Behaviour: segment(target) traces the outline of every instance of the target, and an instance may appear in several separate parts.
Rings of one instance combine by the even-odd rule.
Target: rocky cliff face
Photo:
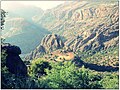
[[[40,57],[42,54],[48,53],[58,49],[60,49],[64,47],[64,44],[60,37],[61,36],[59,36],[55,34],[49,34],[45,36],[41,41],[40,45],[38,46],[37,47],[35,50],[30,53],[31,54],[27,56],[26,59],[29,60],[29,59],[32,60],[32,59]]]
[[[75,1],[67,3],[62,4],[57,7],[47,11],[43,13],[43,16],[38,19],[37,18],[37,23],[38,23],[44,27],[46,27],[50,32],[55,33],[65,38],[66,40],[63,45],[61,40],[55,35],[48,35],[44,38],[43,38],[39,47],[40,47],[40,49],[37,49],[36,48],[37,53],[39,50],[41,51],[41,45],[44,49],[42,49],[42,51],[49,52],[50,52],[63,47],[63,46],[68,48],[74,52],[78,51],[78,50],[82,51],[95,50],[105,49],[118,46],[119,26],[119,16],[118,1],[116,0],[105,0],[99,1],[95,0],[87,1],[89,0],[84,0],[82,1]],[[36,56],[36,53],[32,55],[32,56]]]
[[[68,39],[65,43],[65,45],[70,47],[74,51],[80,50],[81,51],[85,51],[93,49],[99,50],[103,48],[104,49],[111,48],[109,47],[115,46],[113,47],[118,46],[119,41],[118,43],[119,37],[118,39],[119,33],[119,26],[118,21],[113,24],[106,26],[104,24],[100,26],[96,29],[96,27],[94,30],[93,28],[93,33],[89,33],[89,36],[84,38],[78,35],[77,37],[70,39]],[[96,30],[98,31],[96,33],[95,29]]]
[[[49,35],[45,38],[50,38],[49,40],[45,39],[41,40],[46,34],[53,33],[59,35],[63,37],[68,41],[65,42],[65,46],[69,46],[73,51],[80,50],[82,51],[92,49],[108,48],[114,46],[118,45],[118,36],[119,24],[118,26],[119,17],[118,0],[83,0],[81,1],[75,1],[67,2],[56,7],[55,8],[44,11],[43,11],[39,8],[33,7],[32,9],[31,7],[21,8],[13,10],[9,17],[6,21],[6,26],[7,26],[3,32],[2,36],[6,37],[6,41],[16,45],[20,47],[23,53],[28,53],[33,50],[38,46],[40,41],[42,40],[41,44],[42,44],[43,47],[46,47],[45,51],[51,51],[55,48],[60,46],[61,42],[57,45],[56,43],[60,41],[59,40],[51,40],[51,38],[54,38]],[[20,16],[15,16],[15,11],[19,12],[20,13],[16,14]],[[55,44],[51,46],[53,47],[50,47],[51,43]],[[29,16],[25,13],[30,13],[30,15]],[[24,37],[25,38],[27,39],[25,41]],[[28,11],[29,9],[30,8],[30,11]]]
[[[68,40],[65,42],[65,46],[67,46],[71,48],[74,51],[78,50],[83,51],[87,50],[94,49],[98,50],[102,48],[106,48],[105,49],[113,46],[117,46],[118,44],[119,26],[119,14],[118,1],[116,0],[104,0],[100,1],[94,0],[87,1],[89,0],[85,0],[81,1],[75,1],[68,3],[62,4],[57,7],[45,12],[44,13],[43,17],[39,20],[39,23],[45,27],[49,29],[48,30],[54,33],[56,33],[66,38]]]
[[[24,63],[19,56],[20,53],[21,55],[21,51],[19,47],[13,45],[7,44],[2,44],[1,48],[3,52],[3,50],[5,50],[7,55],[6,60],[6,66],[11,73],[18,75],[27,75],[27,67]]]
[[[47,35],[42,39],[41,44],[41,45],[46,48],[44,49],[48,52],[51,51],[65,47],[64,46],[64,44],[60,37],[61,36],[59,36],[55,34],[51,34],[53,35],[50,34],[48,35]]]

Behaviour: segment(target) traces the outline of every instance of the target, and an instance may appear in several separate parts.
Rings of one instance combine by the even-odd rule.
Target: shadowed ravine
[[[100,66],[96,64],[87,63],[83,61],[78,57],[74,59],[76,60],[75,61],[76,65],[80,67],[84,65],[85,68],[89,68],[89,69],[101,72],[107,72],[105,71],[110,72],[114,72],[119,70],[119,68],[118,67],[106,66]],[[79,63],[78,61],[79,59]]]

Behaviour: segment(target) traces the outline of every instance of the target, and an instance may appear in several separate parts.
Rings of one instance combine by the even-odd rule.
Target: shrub
[[[75,89],[79,88],[77,89],[83,88],[81,89],[86,88],[101,88],[100,82],[99,84],[100,79],[94,79],[98,77],[99,76],[91,73],[93,72],[91,72],[87,69],[83,68],[85,67],[80,68],[80,69],[75,66],[72,62],[66,62],[62,63],[60,62],[56,64],[54,64],[52,65],[52,69],[50,70],[46,70],[47,74],[47,76],[41,78],[43,78],[42,80],[44,80],[44,83],[42,87],[45,88],[58,88],[56,89],[60,88],[58,89],[62,88],[60,89],[67,88],[77,88]],[[41,79],[40,79],[39,83],[41,83]]]
[[[105,74],[102,80],[101,79],[101,83],[103,87],[103,88],[110,89],[118,89],[119,87],[119,75],[118,75],[115,73],[108,73],[106,76]]]
[[[43,75],[46,75],[45,69],[51,69],[51,67],[49,63],[49,62],[42,60],[44,59],[38,58],[40,59],[33,60],[31,63],[31,67],[30,65],[29,72],[30,76],[37,77],[39,77]]]

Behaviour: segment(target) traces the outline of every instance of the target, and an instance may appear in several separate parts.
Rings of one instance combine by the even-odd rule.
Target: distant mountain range
[[[4,38],[5,36],[6,42],[16,45],[20,47],[22,51],[22,54],[28,53],[33,50],[34,50],[37,45],[39,45],[39,44],[41,40],[44,36],[45,35],[50,33],[49,31],[44,28],[40,25],[37,24],[33,22],[32,18],[36,15],[41,14],[43,13],[42,9],[36,7],[30,6],[28,7],[23,5],[19,5],[21,6],[13,9],[12,8],[8,9],[10,8],[7,9],[8,15],[6,19],[5,26],[5,30],[3,30],[2,35]]]
[[[81,51],[94,50],[106,49],[112,47],[118,46],[119,26],[119,11],[118,0],[104,0],[100,1],[96,0],[84,0],[80,1],[75,1],[67,3],[62,4],[52,9],[45,11],[41,10],[40,8],[34,7],[28,7],[16,8],[16,10],[12,11],[8,11],[10,14],[6,21],[6,27],[3,33],[3,36],[6,37],[6,41],[19,46],[22,49],[23,53],[29,53],[29,52],[34,50],[37,46],[41,45],[41,41],[44,36],[51,33],[57,34],[61,36],[62,37],[62,41],[64,44],[64,46],[68,47],[75,52],[79,50]]]

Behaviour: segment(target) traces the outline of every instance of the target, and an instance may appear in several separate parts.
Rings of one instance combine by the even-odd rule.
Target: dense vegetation
[[[58,89],[67,88],[118,88],[118,74],[113,72],[98,72],[87,69],[83,66],[80,68],[77,67],[74,63],[70,61],[64,62],[47,62],[45,61],[41,58],[34,60],[30,63],[29,67],[28,76],[18,76],[13,74],[8,71],[5,65],[5,58],[6,56],[5,51],[3,51],[1,56],[2,58],[2,68],[1,66],[2,72],[2,88],[60,88]]]

